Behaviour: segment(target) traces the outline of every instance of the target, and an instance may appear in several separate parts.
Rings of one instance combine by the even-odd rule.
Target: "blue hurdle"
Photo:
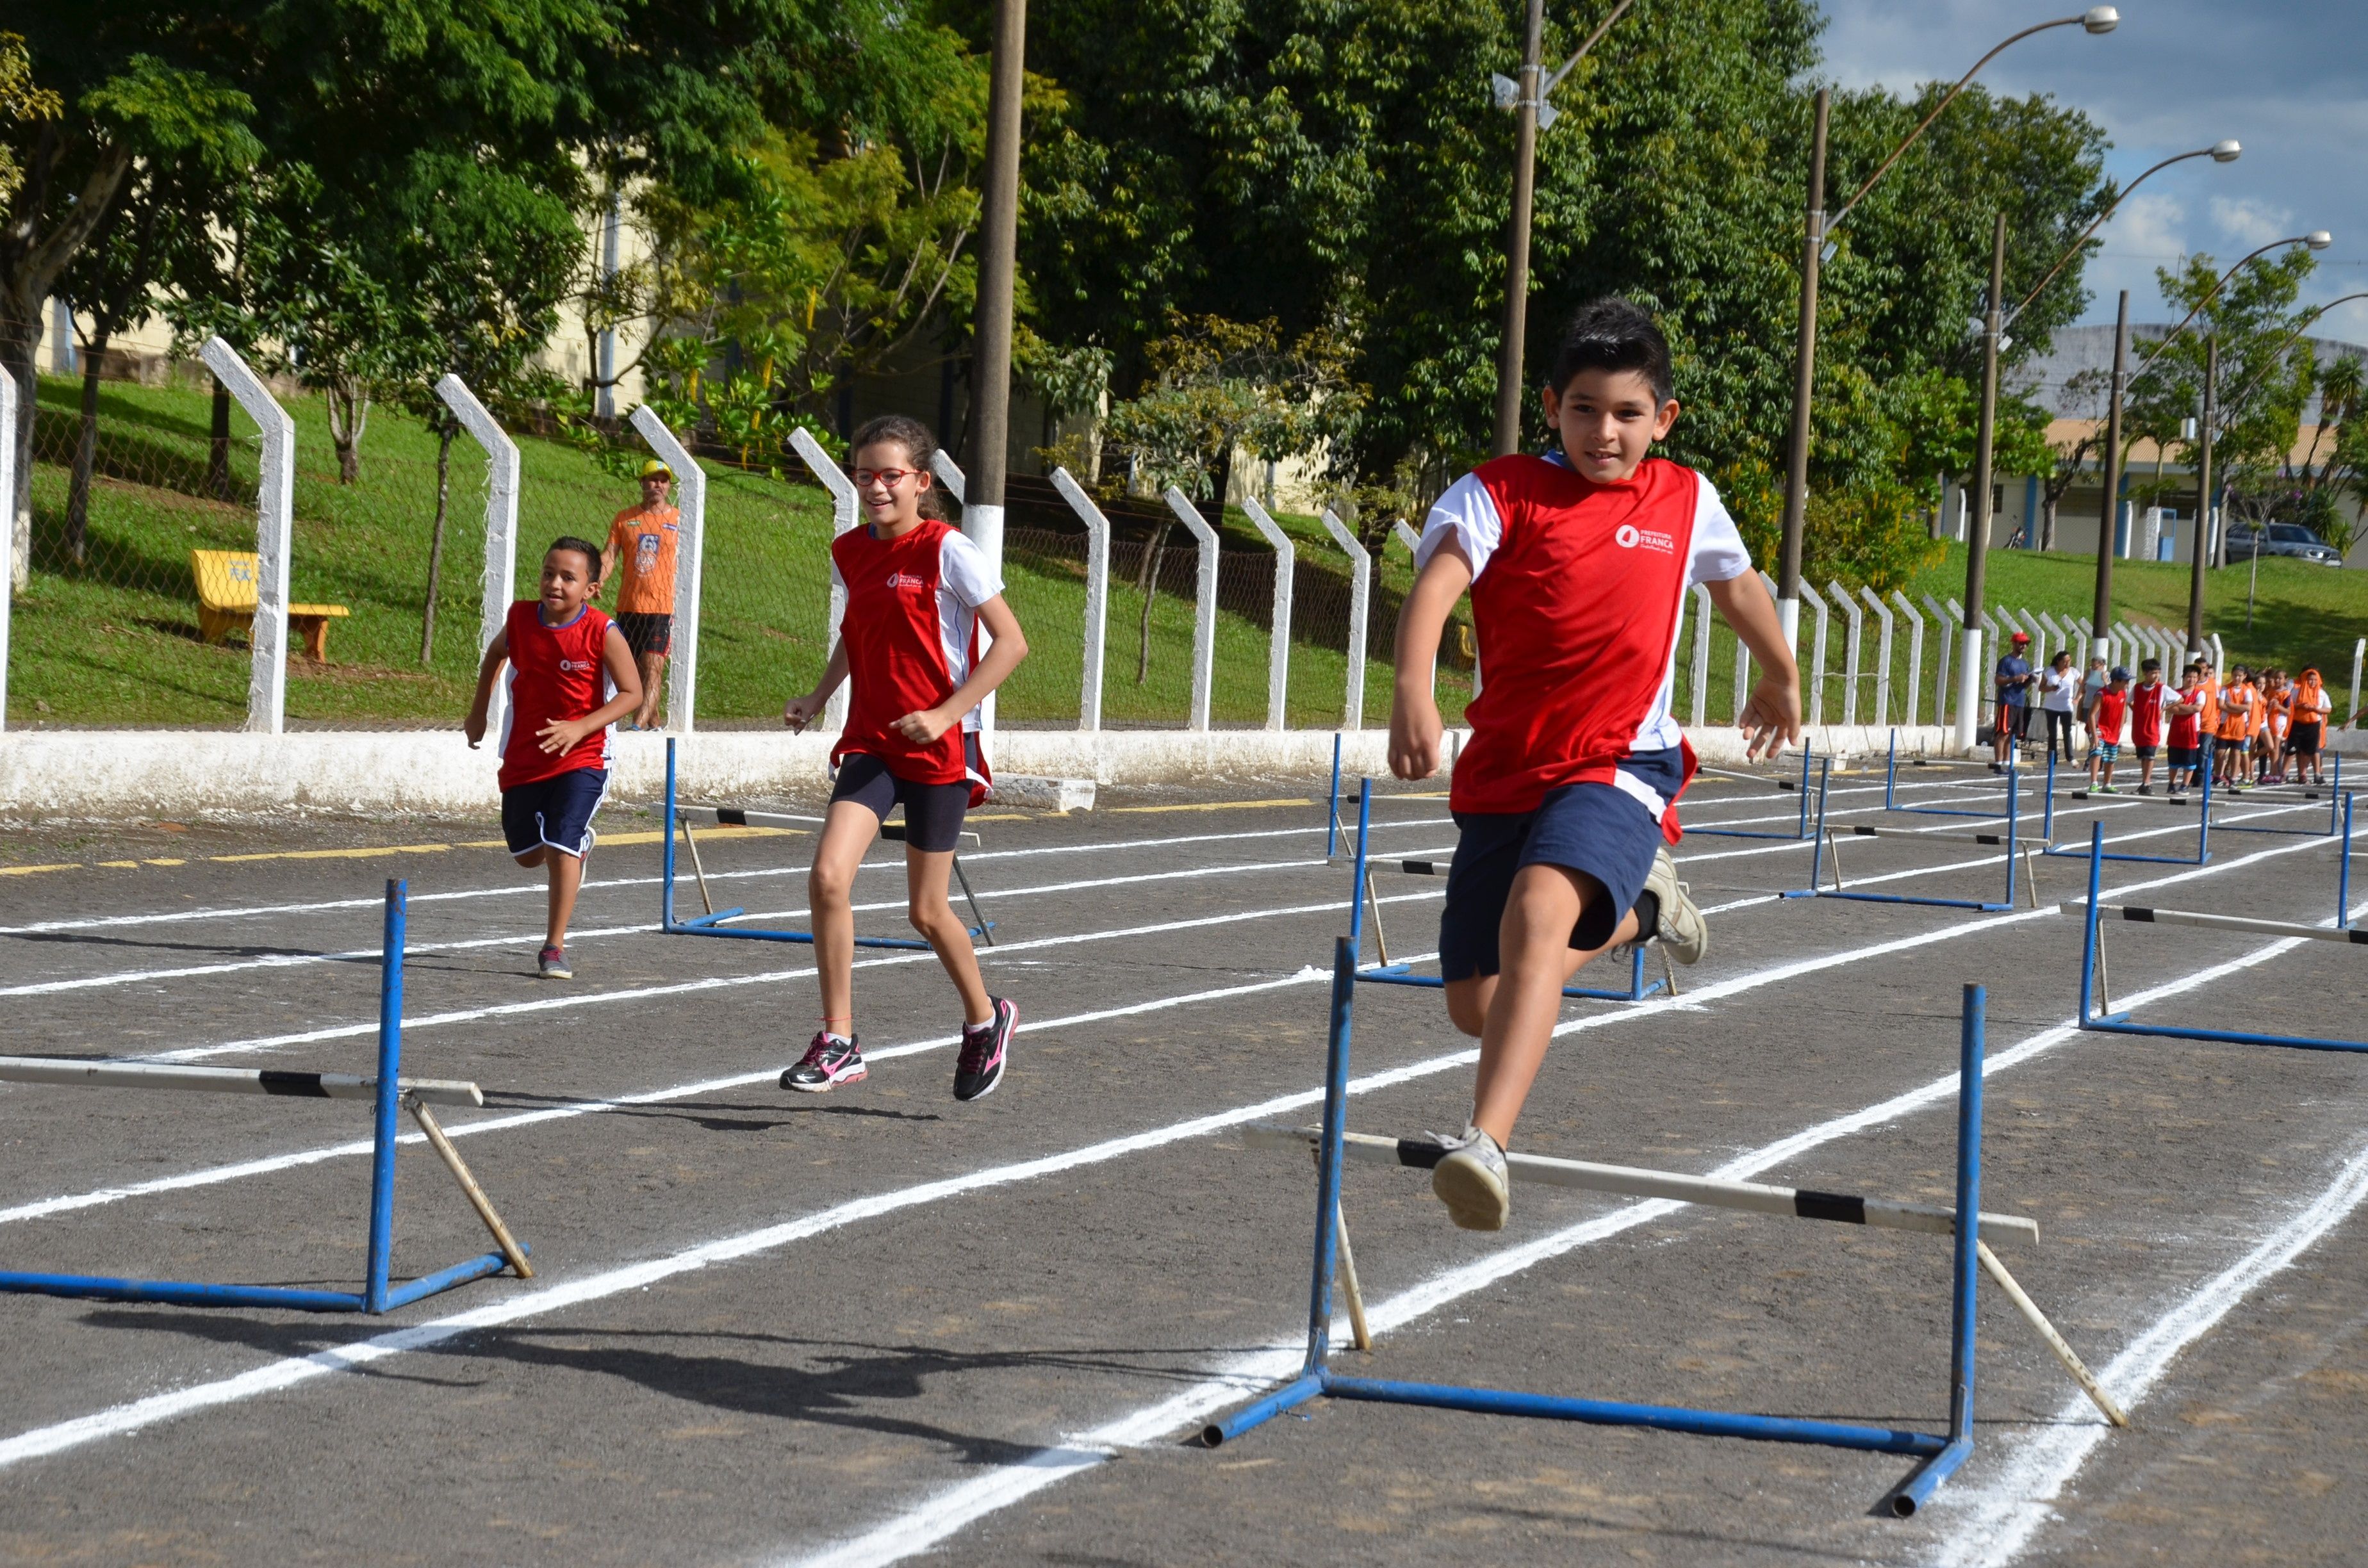
[[[2156,855],[2099,851],[2105,859],[2148,863],[2203,865],[2210,860],[2209,839],[2214,827],[2211,812],[2213,792],[2210,770],[2206,767],[2201,791],[2198,835],[2194,855]],[[2061,858],[2081,858],[2090,855],[2091,850],[2056,846],[2055,839],[2055,756],[2051,749],[2048,766],[2047,795],[2043,824],[2044,855]],[[2184,804],[2188,797],[2164,797],[2166,803]],[[2091,799],[2091,791],[2074,791],[2075,799]],[[2113,799],[2123,799],[2117,792]]]
[[[664,934],[722,937],[812,945],[814,934],[806,931],[725,926],[723,923],[745,915],[745,907],[737,906],[685,919],[677,918],[675,904],[677,833],[688,833],[688,824],[680,819],[677,795],[676,740],[669,736],[666,744],[665,831],[661,886],[661,929]],[[993,944],[995,923],[983,917],[957,856],[952,868],[978,924],[969,927],[969,934]],[[916,938],[859,937],[852,938],[855,947],[929,951],[928,942]],[[761,824],[758,821],[790,820],[777,814],[720,809],[715,816],[727,825]],[[903,840],[903,824],[882,824],[879,833],[883,839]]]
[[[419,1091],[427,1085],[400,1078],[406,882],[391,879],[386,884],[377,1077],[368,1089],[374,1103],[374,1143],[365,1287],[360,1292],[39,1272],[0,1272],[0,1291],[201,1307],[244,1306],[381,1314],[509,1267],[519,1278],[532,1278],[526,1247],[513,1240],[432,1116]],[[399,1286],[391,1280],[398,1108],[408,1109],[501,1248]],[[307,1097],[357,1097],[361,1085],[336,1075],[216,1069],[220,1082],[196,1082],[197,1069],[159,1069],[150,1075],[154,1087],[214,1087]],[[138,1066],[52,1062],[37,1081],[70,1082],[69,1074],[100,1085],[133,1084]],[[473,1085],[439,1083],[434,1098],[481,1102]],[[34,1079],[30,1070],[8,1076]]]
[[[1378,900],[1372,887],[1369,853],[1371,779],[1361,780],[1351,895],[1349,941],[1360,962],[1364,912],[1368,897],[1374,899],[1376,937],[1382,962],[1374,968],[1359,967],[1355,978],[1363,983],[1443,989],[1444,978],[1412,974],[1410,965],[1389,960],[1386,939],[1378,918]],[[1645,940],[1631,945],[1631,971],[1625,990],[1565,985],[1561,994],[1575,999],[1640,1002],[1667,988],[1674,994],[1673,971],[1665,971],[1664,978],[1646,983],[1645,976]],[[1403,871],[1415,875],[1445,876],[1446,869],[1434,861],[1408,859],[1397,862]]]
[[[1776,780],[1774,786],[1777,790],[1794,791],[1801,797],[1796,830],[1791,833],[1709,826],[1688,827],[1685,831],[1691,835],[1720,836],[1785,841],[1806,840],[1810,835],[1809,779],[1814,745],[1805,740],[1801,749],[1802,770],[1799,780]],[[1830,772],[1830,759],[1821,759],[1827,772]]]
[[[1896,798],[1898,765],[1896,728],[1889,731],[1884,792],[1884,811],[1920,814],[1991,818],[1998,814],[1993,811],[1936,806],[1901,805]],[[2020,749],[2009,749],[2008,765],[2003,770],[2010,779],[2016,771]],[[1928,766],[1922,759],[1910,759],[1917,766]]]
[[[1977,984],[1965,986],[1962,1017],[1956,1204],[1952,1220],[1953,1273],[1949,1429],[1942,1434],[1842,1422],[1343,1376],[1329,1367],[1333,1290],[1340,1248],[1339,1210],[1353,1006],[1358,972],[1354,946],[1345,937],[1337,939],[1331,994],[1325,1108],[1317,1153],[1317,1197],[1306,1355],[1294,1381],[1202,1429],[1203,1443],[1216,1447],[1318,1396],[1812,1445],[1911,1456],[1922,1461],[1885,1499],[1893,1513],[1906,1517],[1919,1508],[1971,1453],[1974,1440],[1975,1310],[1981,1244],[1980,1184],[1984,992]]]
[[[2330,752],[2333,778],[2324,788],[2328,791],[2328,818],[2326,827],[2292,828],[2223,822],[2214,824],[2217,831],[2283,835],[2314,836],[2335,836],[2340,830],[2339,801],[2345,799],[2340,781],[2341,752]],[[2317,800],[2319,787],[2301,787],[2299,798],[2304,802]],[[2224,800],[2223,810],[2228,809]]]
[[[2101,936],[2101,920],[2109,913],[2128,923],[2180,926],[2368,946],[2368,928],[2354,927],[2350,921],[2350,867],[2351,798],[2347,794],[2342,801],[2342,840],[2339,866],[2336,924],[2328,927],[2184,911],[2100,903],[2102,854],[2091,855],[2084,926],[2083,960],[2078,999],[2079,1028],[2099,1032],[2340,1052],[2368,1052],[2368,1042],[2135,1023],[2128,1010],[2112,1011]],[[2101,848],[2101,825],[2092,824],[2091,849]]]
[[[1833,898],[1853,901],[2005,912],[2013,909],[2019,856],[2027,857],[2030,847],[2019,840],[2019,772],[2009,767],[2005,832],[1944,835],[1935,833],[1914,833],[1861,825],[1850,828],[1853,837],[1906,837],[1929,842],[1969,842],[2005,848],[2005,886],[2001,902],[1845,891],[1833,832],[1826,824],[1826,784],[1819,788],[1811,878],[1808,886],[1779,893],[1782,899]],[[2032,908],[2037,908],[2036,878],[2025,876]],[[1833,888],[1820,886],[1829,856],[1832,867]],[[1981,815],[1994,820],[1995,813],[1948,812],[1952,815]]]

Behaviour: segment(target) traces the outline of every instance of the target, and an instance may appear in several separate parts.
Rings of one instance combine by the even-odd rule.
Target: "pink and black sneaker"
[[[821,1094],[840,1085],[861,1081],[868,1074],[855,1038],[837,1038],[823,1030],[815,1035],[801,1062],[783,1072],[778,1082],[784,1090]]]
[[[991,1093],[1000,1082],[1006,1067],[1009,1044],[1016,1031],[1017,1007],[1006,999],[992,998],[992,1017],[986,1024],[963,1028],[953,1087],[956,1100],[971,1101]]]

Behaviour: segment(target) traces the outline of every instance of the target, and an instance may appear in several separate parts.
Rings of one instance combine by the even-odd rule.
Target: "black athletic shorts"
[[[2316,756],[2321,749],[2322,725],[2318,722],[2298,723],[2294,724],[2289,740],[2290,747],[2297,756]]]
[[[620,611],[613,618],[637,660],[650,654],[664,656],[670,653],[672,614]]]
[[[852,752],[843,757],[834,786],[831,801],[852,801],[884,820],[892,806],[902,803],[908,846],[933,854],[956,848],[973,786],[966,780],[947,784],[922,783],[896,777],[882,759],[867,753]],[[979,770],[979,756],[976,732],[964,734],[964,752],[971,770]]]

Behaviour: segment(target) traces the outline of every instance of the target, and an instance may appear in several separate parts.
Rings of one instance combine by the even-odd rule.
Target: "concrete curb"
[[[472,751],[457,732],[305,732],[275,736],[235,732],[29,731],[0,736],[0,816],[14,820],[115,820],[307,810],[363,815],[490,813],[499,806],[492,751]],[[992,749],[1003,803],[1053,810],[1090,810],[1095,786],[1203,785],[1258,778],[1323,778],[1332,765],[1334,733],[1321,731],[1055,731],[1005,728]],[[685,794],[712,801],[820,795],[826,790],[829,733],[769,731],[707,731],[680,738],[679,772]],[[654,801],[664,791],[665,735],[636,732],[613,738],[613,797]],[[1893,732],[1872,726],[1826,726],[1809,734],[1820,756],[1881,756]],[[1371,729],[1341,735],[1343,777],[1387,775],[1386,733]],[[1689,733],[1701,761],[1717,767],[1743,763],[1743,739],[1730,728]],[[1902,754],[1932,755],[1949,750],[1944,730],[1925,726],[1898,732]],[[1448,738],[1450,762],[1468,735],[1455,731]]]

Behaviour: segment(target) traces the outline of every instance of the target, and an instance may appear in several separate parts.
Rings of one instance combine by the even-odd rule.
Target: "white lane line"
[[[186,1190],[297,1168],[338,1158],[369,1155],[375,1146],[370,1140],[359,1140],[201,1169],[137,1183],[39,1199],[0,1210],[0,1224],[40,1219],[159,1193]],[[781,1065],[750,1072],[667,1086],[640,1093],[445,1124],[447,1136],[456,1139],[590,1116],[627,1108],[661,1104],[777,1081]],[[1196,992],[1053,1018],[1029,1020],[1025,1033],[1029,1039],[1049,1030],[1229,999],[1328,979],[1328,971],[1312,967],[1283,978]],[[874,1062],[950,1047],[960,1040],[957,1033],[865,1051],[867,1061]],[[399,1143],[424,1143],[424,1135],[401,1134]]]
[[[546,1286],[479,1309],[303,1358],[292,1358],[227,1378],[137,1400],[0,1441],[0,1468],[197,1411],[236,1403],[333,1371],[366,1365],[404,1351],[432,1346],[472,1329],[513,1322],[642,1288],[684,1272],[759,1253],[870,1218],[989,1187],[1023,1181],[1139,1153],[1321,1102],[1321,1088],[1304,1090],[1057,1154],[889,1192],[564,1285]],[[1783,965],[1703,987],[1687,999],[1694,1005],[1873,956],[1946,942],[1985,929],[2035,918],[2027,913],[1984,917],[1903,939]],[[1477,1062],[1477,1049],[1464,1049],[1357,1079],[1350,1091],[1366,1094]],[[1653,1016],[1647,1004],[1576,1020],[1558,1034]]]
[[[0,937],[348,910],[382,908],[381,896],[267,905],[233,906],[46,921],[0,928]],[[965,865],[995,860],[1319,835],[1326,830],[1319,825],[1225,834],[1203,834],[982,851],[964,856]],[[410,905],[545,893],[542,882],[521,880],[494,887],[408,894]],[[712,871],[709,882],[806,874],[808,866]],[[616,878],[585,882],[583,892],[661,885],[660,876]],[[865,860],[860,870],[901,869],[902,859]],[[1375,824],[1392,828],[1430,826],[1433,823]]]
[[[285,954],[168,969],[130,971],[0,987],[0,997],[52,994],[224,973],[291,968],[336,962],[378,962],[381,955],[379,949],[358,949],[340,952]],[[998,900],[1135,884],[1325,867],[1326,860],[1317,859],[1246,862],[1044,884],[1040,886],[988,890]],[[406,944],[406,956],[530,945],[541,938],[539,931],[443,942]],[[630,925],[573,929],[568,934],[570,942],[614,936],[648,936],[657,932],[655,924],[642,922]],[[801,908],[750,913],[735,918],[743,923],[804,916],[810,911]],[[902,898],[852,905],[858,914],[905,907],[908,900]]]
[[[929,1550],[980,1518],[1104,1461],[1114,1449],[1154,1442],[1195,1425],[1296,1375],[1304,1361],[1304,1341],[1290,1341],[1236,1358],[1197,1384],[982,1475],[935,1494],[872,1529],[834,1545],[787,1559],[798,1568],[880,1568]],[[1473,1264],[1446,1269],[1417,1286],[1368,1308],[1369,1327],[1377,1335],[1395,1330],[1536,1265],[1679,1211],[1682,1206],[1666,1199],[1628,1205]],[[1708,1174],[1720,1179],[1748,1180],[1825,1144],[1954,1099],[1958,1082],[1952,1074],[1855,1112],[1827,1120],[1741,1155]],[[2128,998],[2134,1007],[2197,989],[2301,944],[2290,939],[2236,960],[2187,975]],[[1985,1080],[2050,1051],[2083,1032],[2069,1024],[2048,1028],[1985,1061]],[[2058,1415],[2093,1442],[2106,1433],[2083,1395]],[[2165,882],[2186,881],[2198,871],[2161,879]]]

